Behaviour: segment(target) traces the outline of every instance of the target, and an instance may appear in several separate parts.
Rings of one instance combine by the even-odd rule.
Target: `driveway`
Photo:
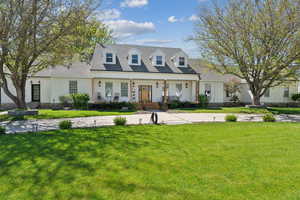
[[[177,124],[188,124],[206,122],[225,122],[224,117],[229,114],[200,113],[176,113],[158,112],[159,123],[168,124],[168,125]],[[30,132],[51,130],[55,130],[59,128],[58,125],[60,121],[67,120],[65,119],[45,119],[41,120],[27,120],[23,121],[1,122],[0,125],[6,127],[8,133],[17,133]],[[69,119],[73,122],[73,128],[95,127],[108,126],[113,125],[113,119],[117,116],[99,116],[95,117],[73,118]],[[131,125],[144,124],[151,124],[150,118],[152,114],[137,114],[135,115],[123,115],[127,120],[127,124]],[[262,121],[262,115],[258,114],[234,114],[238,117],[238,121],[247,122],[257,122]],[[278,122],[300,122],[300,115],[278,115],[276,117]]]

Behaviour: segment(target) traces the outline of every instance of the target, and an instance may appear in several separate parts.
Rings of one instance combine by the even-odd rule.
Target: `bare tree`
[[[87,23],[88,19],[99,6],[99,0],[0,0],[0,74],[1,86],[6,95],[16,104],[18,108],[26,108],[25,97],[25,88],[27,77],[49,66],[62,65],[69,63],[76,53],[81,53],[77,50],[83,50],[74,44],[78,39],[83,28]],[[13,89],[8,86],[11,80]],[[81,43],[86,45],[88,43]]]
[[[290,79],[294,79],[298,68],[294,64],[300,57],[300,39],[299,35],[300,25],[300,0],[230,0],[226,6],[219,7],[216,3],[212,9],[201,10],[200,21],[195,27],[196,30],[195,35],[192,39],[198,44],[201,49],[202,56],[210,62],[212,67],[219,72],[227,74],[232,74],[247,81],[251,92],[253,96],[252,103],[255,105],[260,105],[260,99],[264,94],[268,88],[277,86]]]

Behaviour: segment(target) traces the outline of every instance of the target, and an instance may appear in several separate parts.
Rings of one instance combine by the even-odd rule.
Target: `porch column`
[[[91,88],[92,86],[91,90],[92,88],[92,93],[91,98],[92,96],[92,102],[95,103],[96,101],[95,100],[94,87],[94,78],[92,78],[91,81]]]
[[[168,81],[164,80],[164,101],[163,101],[166,105],[167,101],[167,82]]]
[[[130,80],[129,85],[129,101],[132,102],[132,80]]]
[[[197,105],[199,102],[199,87],[200,81],[196,81],[196,92],[195,90],[196,94],[195,95]]]

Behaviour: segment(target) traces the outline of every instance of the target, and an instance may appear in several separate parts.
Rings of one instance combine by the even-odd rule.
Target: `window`
[[[76,79],[75,81],[73,80],[71,81],[69,81],[69,92],[70,94],[74,94],[78,93],[77,83]]]
[[[183,57],[179,57],[179,66],[185,66],[185,58]]]
[[[163,57],[161,56],[156,56],[156,65],[160,66],[163,65]]]
[[[269,96],[270,98],[270,89],[268,88],[265,92],[264,97],[268,98]]]
[[[181,96],[182,94],[182,84],[176,84],[176,96]]]
[[[113,83],[111,82],[106,82],[105,85],[105,96],[108,97],[112,97],[113,93]]]
[[[289,96],[289,87],[285,87],[287,88],[284,88],[284,95],[283,93],[284,97],[288,98]]]
[[[113,53],[106,53],[106,63],[113,63]]]
[[[128,97],[128,83],[121,83],[121,97]]]
[[[40,102],[40,84],[32,84],[32,102]]]
[[[136,66],[139,62],[139,56],[137,54],[133,54],[131,57],[131,62],[132,64],[136,64]]]

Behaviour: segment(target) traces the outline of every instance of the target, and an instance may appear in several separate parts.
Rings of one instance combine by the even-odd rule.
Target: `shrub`
[[[233,95],[230,99],[231,102],[235,103],[239,103],[240,101],[239,97],[237,95]]]
[[[172,101],[169,105],[169,108],[172,109],[180,108],[181,106],[181,102],[177,100]]]
[[[200,107],[205,108],[209,105],[208,104],[209,101],[207,96],[202,94],[203,95],[199,95],[199,103]]]
[[[0,126],[0,136],[2,134],[6,134],[6,128],[2,126]]]
[[[88,103],[90,99],[89,95],[87,94],[81,94],[77,93],[79,94],[73,94],[71,95],[73,103],[73,106],[77,109],[87,109],[88,107]]]
[[[123,126],[126,125],[126,121],[127,122],[126,118],[122,117],[118,117],[114,118],[114,124],[119,126]]]
[[[275,122],[276,120],[273,114],[267,114],[263,116],[263,121],[266,122]]]
[[[113,102],[109,103],[105,103],[93,104],[91,106],[92,109],[109,110],[120,110],[124,107],[126,107],[131,111],[135,111],[137,108],[137,104],[128,102]]]
[[[59,124],[59,128],[62,129],[68,129],[72,128],[72,122],[69,120],[64,120],[65,121],[61,121]]]
[[[226,115],[225,120],[227,122],[236,122],[237,121],[237,117],[234,115]]]
[[[68,106],[72,101],[72,100],[71,96],[67,95],[63,95],[65,96],[60,96],[59,99],[60,103],[64,106]]]
[[[292,100],[295,101],[300,101],[300,93],[295,93],[297,94],[293,94],[291,97]]]

